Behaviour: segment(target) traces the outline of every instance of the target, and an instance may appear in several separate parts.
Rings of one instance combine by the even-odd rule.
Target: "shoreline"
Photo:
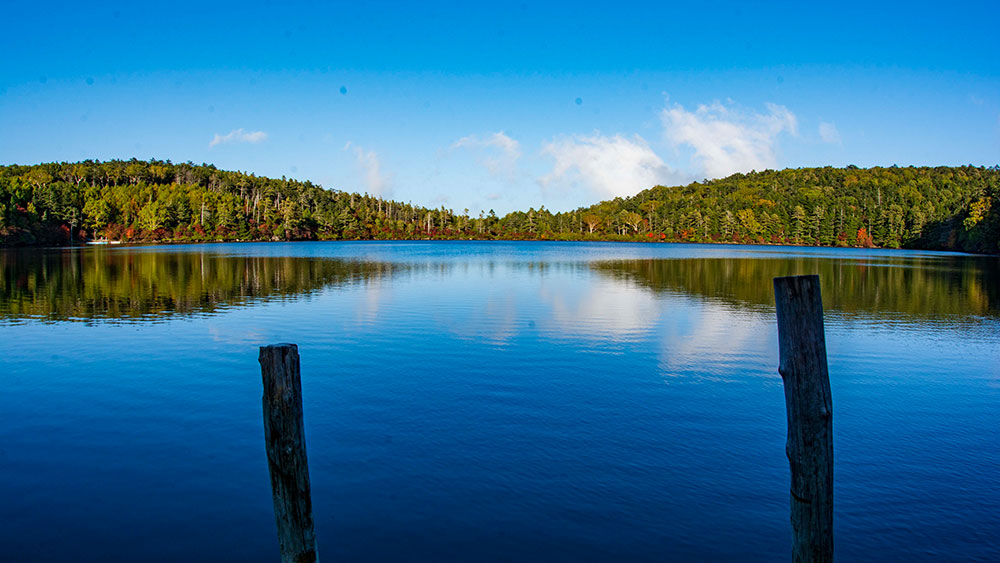
[[[886,252],[908,251],[927,252],[984,257],[1000,257],[1000,253],[977,253],[958,250],[914,247],[889,248],[885,247],[833,246],[798,244],[722,241],[693,241],[659,240],[585,239],[530,238],[520,239],[488,238],[394,238],[376,239],[309,239],[287,240],[199,240],[135,241],[136,242],[121,241],[93,243],[83,242],[61,245],[32,244],[26,245],[0,245],[0,251],[30,249],[59,249],[105,247],[128,248],[135,247],[195,245],[206,244],[276,244],[299,243],[379,243],[416,242],[442,243],[457,242],[532,243],[567,243],[658,244],[767,247],[772,248],[796,248],[846,250],[862,250]]]

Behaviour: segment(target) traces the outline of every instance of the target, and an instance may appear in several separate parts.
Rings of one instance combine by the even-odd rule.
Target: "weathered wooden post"
[[[832,403],[826,354],[822,303],[818,275],[775,277],[774,284],[780,355],[779,372],[783,378],[788,428],[786,451],[791,471],[791,519],[793,534],[793,562],[829,562],[833,560],[833,458]]]
[[[310,489],[304,434],[299,355],[296,344],[279,344],[261,347],[259,356],[263,385],[263,412],[265,444],[271,482],[275,516],[281,553],[282,563],[309,563],[318,561],[312,513]]]

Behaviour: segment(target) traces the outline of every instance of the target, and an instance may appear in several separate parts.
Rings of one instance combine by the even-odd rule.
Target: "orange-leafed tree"
[[[873,248],[874,246],[873,239],[864,226],[858,229],[856,240],[858,246],[866,248]]]

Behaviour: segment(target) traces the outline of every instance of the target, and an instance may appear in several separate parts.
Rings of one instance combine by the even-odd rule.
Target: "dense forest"
[[[499,218],[493,211],[473,215],[386,200],[368,195],[326,189],[307,181],[276,179],[218,169],[213,165],[132,160],[0,166],[0,245],[69,244],[98,239],[128,242],[374,239],[644,240],[650,241],[724,242],[941,249],[986,253],[1000,253],[1000,167],[810,168],[754,172],[675,187],[655,186],[629,198],[618,198],[568,212],[553,213],[543,208],[513,212]]]

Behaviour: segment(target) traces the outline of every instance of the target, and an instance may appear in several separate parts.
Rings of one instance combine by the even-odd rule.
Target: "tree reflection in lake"
[[[612,260],[593,262],[592,268],[613,279],[626,280],[657,292],[672,292],[700,297],[732,308],[770,311],[773,307],[772,279],[781,275],[820,274],[824,307],[828,312],[847,317],[892,317],[901,320],[912,319],[924,322],[948,322],[963,318],[1000,316],[1000,263],[994,258],[953,255],[903,255],[870,257],[859,259],[833,259],[823,256],[771,257],[747,257]]]
[[[143,321],[174,315],[209,314],[225,308],[269,300],[301,297],[328,287],[356,283],[364,279],[388,277],[406,266],[394,263],[322,258],[229,255],[209,252],[146,252],[126,249],[32,250],[0,252],[0,322],[32,319],[51,320],[102,320]]]
[[[459,274],[488,280],[511,274],[541,279],[597,274],[622,290],[573,296],[592,302],[573,305],[613,327],[635,313],[626,306],[636,297],[616,296],[635,285],[655,291],[699,297],[737,310],[769,312],[773,306],[772,277],[811,273],[820,274],[825,308],[832,315],[938,323],[1000,316],[1000,263],[996,258],[938,254],[912,254],[861,256],[758,251],[695,258],[690,251],[676,257],[619,259],[509,256],[470,261],[462,252],[417,258],[405,256],[323,255],[276,256],[259,253],[220,252],[216,249],[173,247],[136,248],[34,249],[0,252],[0,322],[80,320],[119,321],[150,321],[168,316],[207,314],[269,300],[286,300],[308,296],[327,288],[359,283],[384,283],[404,272],[411,276],[433,276],[444,280]],[[552,318],[558,320],[566,303],[558,283],[540,286],[553,304]],[[483,305],[493,311],[496,303]],[[520,306],[512,301],[505,308]]]

